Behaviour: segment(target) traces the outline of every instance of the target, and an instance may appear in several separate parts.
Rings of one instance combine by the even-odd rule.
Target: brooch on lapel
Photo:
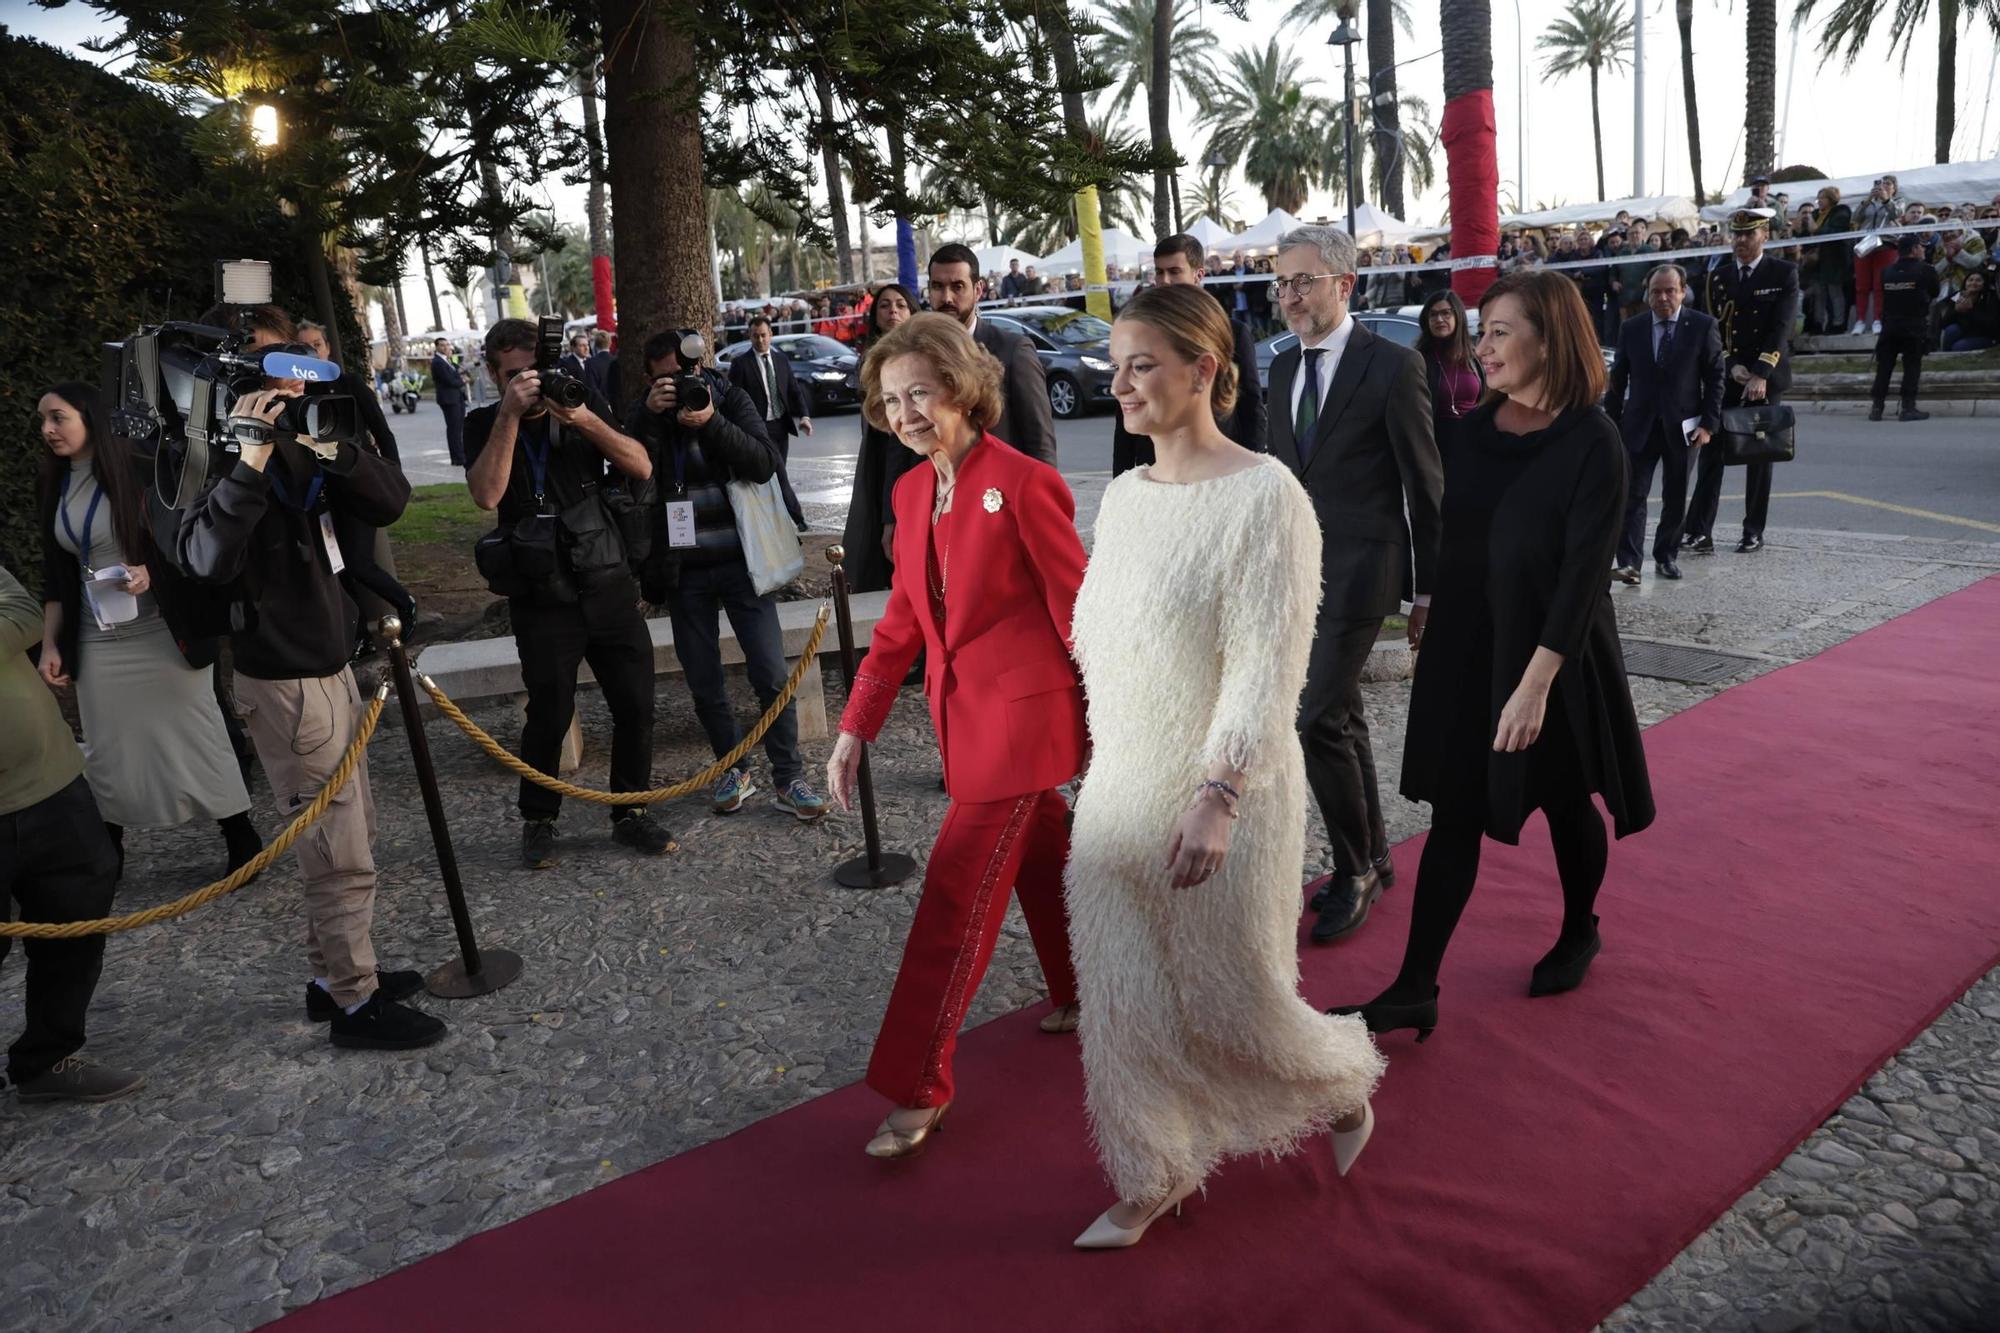
[[[988,513],[998,513],[1005,502],[1002,493],[998,488],[989,488],[984,492],[983,501],[983,506]]]

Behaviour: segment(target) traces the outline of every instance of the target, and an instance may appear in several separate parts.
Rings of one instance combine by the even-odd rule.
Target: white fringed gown
[[[1066,892],[1081,1002],[1080,1023],[1090,1121],[1100,1155],[1119,1197],[1142,1202],[1203,1178],[1225,1157],[1255,1152],[1282,1153],[1364,1103],[1384,1066],[1360,1018],[1325,1016],[1300,998],[1297,944],[1307,787],[1295,722],[1319,600],[1320,532],[1304,489],[1281,462],[1267,458],[1240,472],[1186,486],[1155,482],[1144,467],[1117,478],[1105,493],[1074,618],[1075,649],[1085,681],[1093,756],[1076,808]],[[1213,879],[1182,891],[1170,887],[1166,854],[1176,822],[1217,760],[1247,772],[1229,854]]]

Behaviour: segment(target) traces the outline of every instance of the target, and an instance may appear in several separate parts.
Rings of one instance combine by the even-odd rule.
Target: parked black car
[[[1027,336],[1045,365],[1047,388],[1053,414],[1059,418],[1074,418],[1093,408],[1112,405],[1111,383],[1114,371],[1108,348],[1111,326],[1093,315],[1059,306],[1008,309],[1004,312],[981,310],[979,318]]]
[[[852,349],[832,338],[810,332],[775,336],[773,340],[774,349],[784,352],[790,361],[796,378],[808,391],[811,414],[818,415],[831,407],[858,407],[860,400],[857,377],[859,361]],[[726,372],[733,359],[750,354],[751,344],[747,339],[730,344],[719,351],[716,358],[718,366]]]

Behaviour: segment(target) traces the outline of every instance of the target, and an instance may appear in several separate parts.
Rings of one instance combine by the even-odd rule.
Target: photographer
[[[669,607],[674,645],[701,723],[718,758],[735,748],[741,735],[728,699],[719,641],[720,615],[726,612],[744,654],[748,677],[761,706],[767,710],[783,689],[788,671],[775,598],[757,593],[739,534],[730,482],[766,483],[781,470],[780,456],[750,395],[702,363],[706,347],[689,330],[653,334],[643,349],[650,388],[627,414],[627,431],[643,441],[654,462],[662,503],[654,506],[654,535],[641,583],[648,601]],[[776,790],[774,805],[802,820],[815,821],[826,814],[826,801],[804,780],[795,705],[788,703],[763,738]],[[758,790],[742,765],[725,774],[712,795],[717,814],[737,813]],[[682,387],[691,380],[705,387],[708,401],[697,407],[682,406]]]
[[[650,787],[655,682],[652,645],[628,563],[646,530],[644,516],[628,506],[644,496],[631,488],[652,477],[652,464],[644,447],[609,424],[613,411],[603,398],[554,368],[554,355],[538,370],[538,327],[523,319],[504,319],[485,335],[485,360],[502,392],[499,404],[474,410],[466,419],[467,483],[479,508],[498,511],[499,527],[480,543],[480,569],[495,592],[507,596],[528,702],[520,747],[522,759],[546,774],[556,774],[563,737],[572,720],[579,663],[589,662],[612,715],[611,790],[640,792]],[[560,796],[524,779],[519,787],[523,864],[530,869],[552,868]],[[642,807],[610,806],[614,841],[645,854],[673,850],[672,835]],[[572,408],[544,396],[545,382],[581,393]],[[634,528],[621,533],[621,518],[637,519]]]
[[[205,484],[181,519],[176,545],[181,566],[198,581],[231,585],[235,693],[281,813],[289,818],[316,798],[353,740],[361,704],[348,662],[357,610],[341,585],[336,515],[382,528],[401,517],[410,489],[400,471],[371,451],[343,442],[329,461],[287,432],[270,429],[306,386],[299,382],[266,380],[264,388],[240,396],[229,412],[241,455],[226,474]],[[418,972],[379,972],[370,934],[377,880],[371,845],[374,821],[365,754],[315,828],[294,847],[304,883],[311,982],[307,986],[307,1017],[330,1022],[334,1046],[372,1049],[408,1049],[433,1044],[446,1034],[441,1020],[399,1003],[423,989]],[[244,335],[247,350],[296,343],[295,325],[279,307],[217,307],[202,322]]]

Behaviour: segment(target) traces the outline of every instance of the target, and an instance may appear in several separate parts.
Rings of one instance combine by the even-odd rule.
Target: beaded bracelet
[[[1240,800],[1240,793],[1227,783],[1217,780],[1208,780],[1198,785],[1196,792],[1198,799],[1210,790],[1223,794],[1226,813],[1233,819],[1238,817],[1237,804]]]

